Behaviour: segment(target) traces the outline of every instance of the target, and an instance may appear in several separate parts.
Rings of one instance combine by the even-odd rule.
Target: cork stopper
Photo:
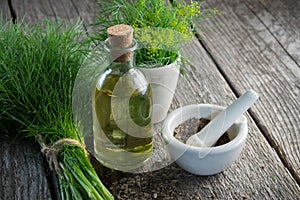
[[[113,61],[120,62],[125,62],[130,61],[131,56],[131,52],[125,48],[128,48],[132,46],[133,36],[133,29],[131,26],[123,24],[119,24],[108,28],[107,30],[108,38],[108,43],[112,50],[111,52],[113,60]]]

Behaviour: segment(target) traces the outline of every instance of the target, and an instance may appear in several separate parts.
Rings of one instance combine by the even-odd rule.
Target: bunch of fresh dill
[[[89,48],[88,43],[81,40],[83,33],[80,23],[70,26],[61,21],[54,22],[46,21],[41,24],[30,26],[20,22],[16,23],[8,22],[0,27],[0,97],[1,101],[0,112],[0,127],[3,133],[7,135],[18,134],[34,139],[38,139],[49,162],[50,166],[54,169],[58,176],[60,191],[60,195],[62,199],[113,199],[113,197],[101,182],[91,164],[83,147],[83,139],[78,132],[74,124],[72,116],[72,90],[76,75],[85,56]]]

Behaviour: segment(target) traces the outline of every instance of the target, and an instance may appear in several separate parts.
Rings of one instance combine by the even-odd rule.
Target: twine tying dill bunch
[[[61,169],[59,166],[58,158],[59,154],[63,151],[64,145],[71,145],[79,147],[84,151],[86,156],[88,156],[88,152],[86,150],[85,145],[74,139],[66,138],[61,139],[57,141],[51,145],[46,145],[44,142],[43,136],[41,135],[37,135],[36,138],[40,144],[42,148],[41,149],[42,154],[45,156],[51,170],[55,170],[57,173],[61,173]]]

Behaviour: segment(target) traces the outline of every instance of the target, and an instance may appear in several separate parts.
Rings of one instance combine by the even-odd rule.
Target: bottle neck
[[[132,45],[126,48],[114,47],[110,46],[108,40],[108,38],[105,42],[104,47],[108,54],[108,58],[111,66],[113,67],[122,66],[129,68],[131,68],[135,67],[135,59],[134,52],[137,46],[137,44],[135,40],[133,40]]]
[[[126,59],[122,58],[122,56],[120,57],[116,57],[114,53],[115,52],[109,52],[108,56],[108,60],[111,65],[116,66],[129,66],[127,67],[131,68],[135,67],[135,59],[134,52],[131,52],[130,55],[126,55]]]

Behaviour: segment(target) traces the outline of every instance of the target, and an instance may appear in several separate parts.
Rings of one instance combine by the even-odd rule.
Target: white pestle
[[[215,144],[218,139],[230,128],[239,117],[251,107],[259,97],[257,93],[252,90],[249,90],[242,95],[238,99],[225,109],[222,111],[215,117],[199,132],[195,134],[188,138],[186,144],[193,146],[202,147],[210,147]]]

